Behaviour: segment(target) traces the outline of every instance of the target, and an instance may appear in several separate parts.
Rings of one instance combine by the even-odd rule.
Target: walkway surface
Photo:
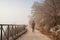
[[[52,40],[50,39],[46,36],[42,34],[36,30],[34,31],[36,32],[32,32],[31,28],[29,27],[27,27],[28,31],[28,32],[16,40]]]

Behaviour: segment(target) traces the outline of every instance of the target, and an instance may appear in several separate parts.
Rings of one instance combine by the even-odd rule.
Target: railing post
[[[15,26],[15,37],[16,35],[16,24]]]
[[[3,26],[1,24],[1,40],[2,40],[2,30]]]
[[[14,29],[12,24],[12,38],[14,40],[14,36],[13,38],[14,34],[13,35],[14,31],[13,33],[14,30],[13,29]]]
[[[9,40],[9,26],[8,24],[7,33],[7,40]]]

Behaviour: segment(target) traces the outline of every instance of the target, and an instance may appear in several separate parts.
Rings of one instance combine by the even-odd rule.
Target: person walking
[[[35,22],[33,20],[32,25],[32,32],[34,32],[35,28]]]

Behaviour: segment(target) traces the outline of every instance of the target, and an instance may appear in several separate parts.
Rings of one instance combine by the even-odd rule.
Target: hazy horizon
[[[28,20],[29,20],[28,16],[31,15],[31,7],[32,7],[34,1],[37,1],[37,0],[0,0],[0,24],[28,24]],[[39,1],[39,0],[38,1]]]

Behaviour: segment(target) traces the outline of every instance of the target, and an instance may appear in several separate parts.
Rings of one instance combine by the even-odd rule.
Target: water
[[[7,31],[8,26],[3,26],[2,37],[6,36],[4,34],[4,32],[8,32]],[[1,40],[1,25],[0,27],[0,40]],[[12,26],[9,27],[11,31],[12,27]],[[13,26],[13,28],[14,28],[14,27]]]

